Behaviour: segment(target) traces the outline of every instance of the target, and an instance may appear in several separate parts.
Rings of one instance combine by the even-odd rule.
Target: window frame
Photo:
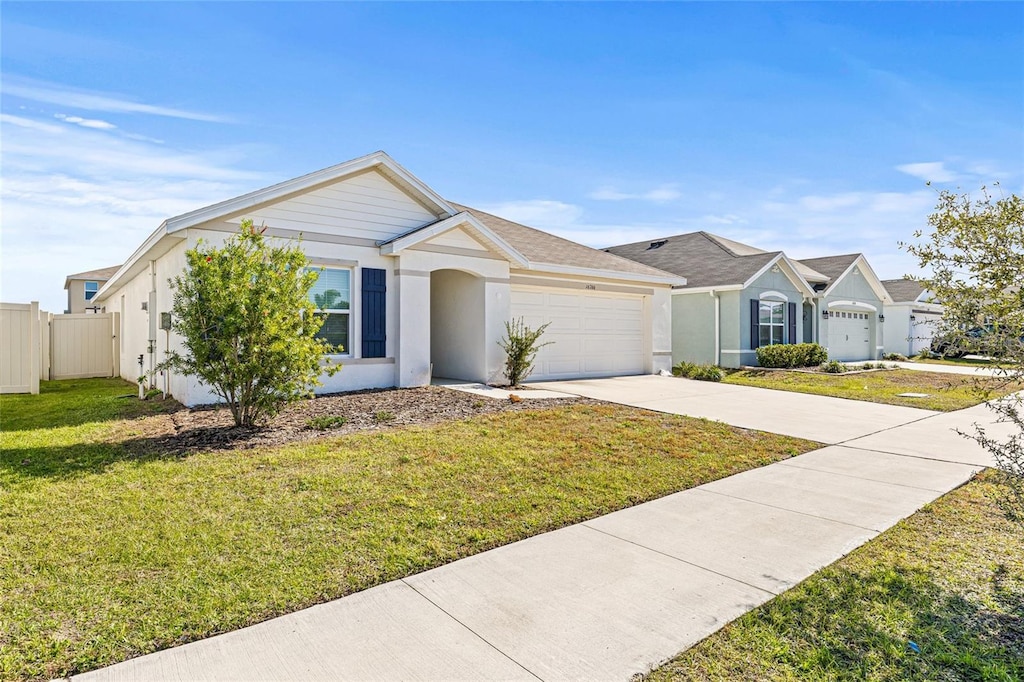
[[[336,315],[346,315],[346,325],[347,343],[342,352],[334,352],[325,354],[330,357],[346,357],[351,358],[355,357],[354,349],[355,341],[354,317],[355,309],[354,299],[355,279],[355,267],[335,265],[319,264],[313,261],[305,269],[321,272],[330,270],[347,273],[348,279],[348,308],[334,308],[324,309],[316,308],[317,314]],[[308,299],[315,307],[317,303],[313,300],[314,292],[312,288],[308,295]]]
[[[84,301],[91,301],[95,296],[98,292],[100,287],[98,281],[85,281],[83,286],[84,296]],[[93,285],[94,289],[90,290],[90,285]]]
[[[782,345],[786,344],[786,301],[782,301],[771,299],[760,299],[758,307],[758,346],[775,345]],[[774,316],[773,311],[777,305],[781,312],[780,318],[778,322],[773,321]],[[768,306],[768,322],[762,320],[763,306]],[[762,331],[766,326],[768,329],[768,339],[766,342],[762,337]],[[778,341],[774,341],[773,330],[778,328]]]

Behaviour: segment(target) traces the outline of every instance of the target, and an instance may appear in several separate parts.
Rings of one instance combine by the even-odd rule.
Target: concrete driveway
[[[776,390],[658,376],[644,375],[601,379],[535,383],[531,386],[662,412],[707,418],[746,428],[794,436],[829,444],[837,444],[937,415],[934,411]]]
[[[331,602],[227,634],[159,652],[76,677],[80,680],[434,680],[439,679],[626,680],[685,649],[740,615],[784,591],[967,480],[987,462],[988,455],[950,429],[992,419],[985,407],[947,414],[776,391],[651,376],[553,383],[547,388],[662,411],[708,417],[743,426],[835,443],[843,442],[556,531],[537,536]]]

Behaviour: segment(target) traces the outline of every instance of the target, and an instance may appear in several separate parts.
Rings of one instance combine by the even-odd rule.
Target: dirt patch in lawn
[[[202,450],[233,449],[270,446],[356,432],[415,425],[426,425],[498,412],[542,409],[573,404],[596,404],[600,401],[581,398],[539,399],[518,401],[498,400],[435,386],[406,389],[375,389],[326,395],[293,403],[261,429],[233,428],[230,411],[225,406],[206,406],[193,409],[184,409],[149,420],[144,432],[133,434],[142,437],[134,441],[133,447],[140,450],[180,453]]]

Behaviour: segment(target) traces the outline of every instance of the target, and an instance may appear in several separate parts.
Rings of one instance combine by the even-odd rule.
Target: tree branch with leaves
[[[978,196],[940,190],[936,208],[929,218],[930,229],[915,231],[916,243],[900,243],[901,247],[918,258],[922,268],[932,274],[918,278],[945,308],[938,332],[947,344],[958,352],[983,355],[991,358],[1000,385],[1018,387],[1024,379],[1024,200],[1014,194],[996,197],[984,186]],[[1019,391],[988,402],[998,421],[1008,425],[1010,435],[1005,438],[992,436],[984,427],[976,425],[974,433],[964,433],[991,453],[1005,485],[999,501],[1008,518],[1024,523],[1024,406]],[[978,390],[988,399],[994,387],[977,382]]]

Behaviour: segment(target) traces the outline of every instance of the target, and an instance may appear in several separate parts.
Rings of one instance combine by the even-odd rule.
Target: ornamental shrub
[[[506,354],[505,375],[511,386],[517,386],[532,372],[534,359],[540,348],[553,342],[538,343],[539,339],[551,322],[546,323],[534,330],[526,326],[523,318],[505,323],[506,331],[506,338],[502,339],[499,344]]]
[[[756,355],[760,366],[768,368],[783,368],[810,367],[819,365],[828,359],[827,352],[821,345],[814,343],[803,343],[799,344],[781,344],[762,346],[756,349]]]
[[[823,372],[836,374],[848,372],[848,367],[844,364],[836,360],[832,360],[821,364],[821,369]]]
[[[287,403],[311,394],[322,373],[332,375],[342,367],[324,357],[335,349],[316,335],[325,321],[307,295],[320,273],[307,269],[308,261],[297,242],[271,244],[249,219],[242,221],[240,232],[227,239],[221,248],[201,242],[186,252],[187,270],[169,281],[174,292],[172,329],[183,338],[184,352],[171,351],[160,367],[193,376],[213,390],[229,407],[236,426],[251,427],[264,423]]]
[[[691,363],[683,361],[678,363],[671,369],[674,376],[704,381],[720,382],[723,378],[723,373],[721,369],[714,365],[703,365]]]
[[[883,356],[883,360],[889,361],[900,362],[904,362],[908,360],[907,356],[900,353],[888,353]]]

